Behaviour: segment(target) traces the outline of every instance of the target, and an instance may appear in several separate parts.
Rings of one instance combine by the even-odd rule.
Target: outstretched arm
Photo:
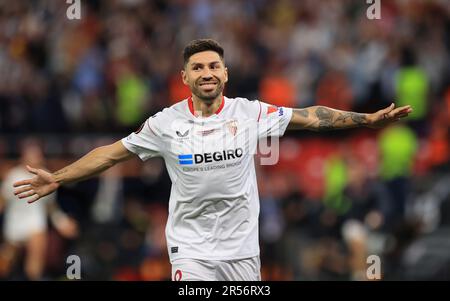
[[[98,174],[111,167],[117,163],[131,158],[134,154],[126,149],[120,140],[112,144],[96,148],[72,164],[54,173],[51,173],[42,169],[38,169],[27,166],[28,171],[36,176],[32,178],[16,182],[12,186],[17,187],[13,193],[20,198],[24,198],[34,196],[27,203],[32,203],[40,198],[53,192],[62,184],[84,180]]]
[[[393,103],[389,107],[370,114],[342,111],[323,106],[313,106],[302,109],[293,109],[292,117],[288,127],[288,129],[307,129],[317,131],[343,129],[365,126],[371,128],[380,128],[397,121],[407,116],[413,111],[410,105],[396,108]]]

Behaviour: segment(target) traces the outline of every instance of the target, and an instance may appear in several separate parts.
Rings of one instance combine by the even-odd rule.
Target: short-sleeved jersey
[[[169,205],[169,213],[166,229],[166,235],[168,250],[171,261],[181,258],[191,258],[209,260],[231,260],[252,257],[259,254],[258,226],[259,208],[259,200],[254,163],[257,143],[260,139],[283,136],[291,117],[293,109],[273,106],[257,100],[253,101],[243,98],[230,98],[224,97],[220,107],[215,114],[208,117],[195,116],[192,98],[183,100],[149,118],[137,131],[122,139],[124,146],[144,160],[157,156],[163,157],[172,183]]]

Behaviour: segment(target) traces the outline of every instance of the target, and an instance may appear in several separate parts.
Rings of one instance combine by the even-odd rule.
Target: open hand
[[[14,194],[18,196],[20,199],[30,197],[33,197],[28,200],[28,203],[32,203],[45,196],[55,191],[59,187],[59,183],[55,181],[53,175],[47,171],[40,169],[33,168],[27,165],[26,167],[29,172],[35,175],[33,178],[28,179],[19,181],[14,183],[12,187],[16,187]]]
[[[368,119],[369,122],[368,127],[373,128],[380,128],[400,120],[400,119],[408,116],[412,112],[412,108],[408,105],[406,106],[395,108],[394,102],[388,107],[371,114],[369,114]]]

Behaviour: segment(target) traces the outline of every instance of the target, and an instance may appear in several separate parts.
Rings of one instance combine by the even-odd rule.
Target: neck
[[[192,94],[192,99],[195,113],[196,112],[201,112],[201,116],[204,117],[208,117],[216,113],[219,109],[222,103],[223,97],[221,93],[218,97],[213,100],[209,101],[204,101],[200,99],[196,96]]]

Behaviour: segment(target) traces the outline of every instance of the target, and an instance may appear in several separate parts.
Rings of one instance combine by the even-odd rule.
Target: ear
[[[185,70],[181,70],[181,74],[182,80],[185,85],[188,85],[187,76],[187,74]]]
[[[228,82],[228,69],[226,66],[224,69],[225,78],[224,83]]]

